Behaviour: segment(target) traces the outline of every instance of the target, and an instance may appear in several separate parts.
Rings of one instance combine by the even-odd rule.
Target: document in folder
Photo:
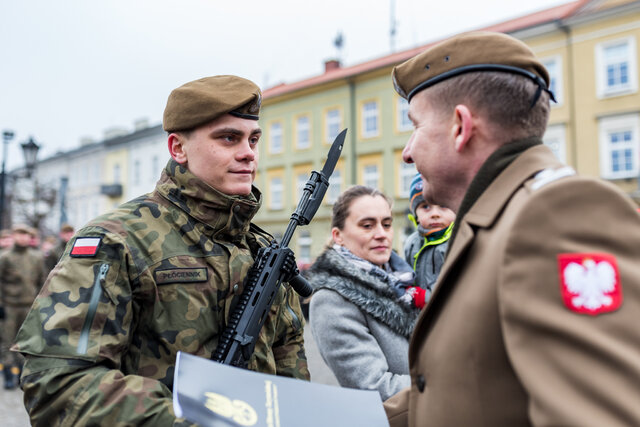
[[[177,357],[176,367],[174,375],[173,404],[177,416],[203,426],[228,426],[301,427],[351,427],[356,426],[389,427],[379,392],[344,388],[254,372],[218,363],[203,358],[180,352]]]

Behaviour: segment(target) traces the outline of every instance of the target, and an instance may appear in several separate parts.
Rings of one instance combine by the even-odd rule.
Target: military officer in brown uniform
[[[449,251],[432,297],[415,326],[409,349],[411,385],[384,403],[391,426],[640,425],[640,217],[629,198],[609,183],[576,176],[572,169],[558,162],[542,141],[549,114],[548,72],[525,44],[507,35],[492,33],[468,33],[446,40],[393,69],[395,89],[410,102],[409,114],[415,129],[403,153],[404,161],[415,164],[426,181],[424,192],[427,201],[453,209],[458,214]]]

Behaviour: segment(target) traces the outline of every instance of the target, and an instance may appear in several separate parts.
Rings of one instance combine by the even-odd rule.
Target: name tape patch
[[[183,283],[204,282],[208,280],[207,268],[177,268],[175,269],[158,270],[154,272],[155,276],[156,282],[158,285],[173,283]]]
[[[79,237],[75,239],[70,255],[72,257],[94,257],[97,253],[101,243],[103,237]]]

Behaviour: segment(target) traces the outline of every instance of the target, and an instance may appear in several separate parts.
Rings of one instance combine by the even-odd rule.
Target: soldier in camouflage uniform
[[[42,254],[28,246],[31,238],[29,226],[21,225],[15,225],[12,234],[14,243],[12,247],[2,252],[0,256],[0,316],[4,318],[1,332],[2,336],[0,356],[2,360],[4,375],[4,389],[10,389],[17,388],[18,378],[24,359],[20,354],[10,352],[9,348],[28,312],[28,311],[45,279]]]
[[[233,76],[216,76],[190,82],[171,92],[162,125],[169,134],[168,142],[171,158],[153,192],[128,202],[112,212],[98,218],[79,230],[50,276],[19,333],[13,349],[22,352],[27,358],[22,380],[26,406],[33,425],[181,425],[184,421],[175,417],[172,406],[172,390],[176,353],[181,351],[209,358],[215,349],[236,296],[242,293],[243,281],[259,248],[267,245],[272,237],[250,222],[260,206],[261,194],[252,184],[257,168],[257,144],[261,134],[257,121],[262,93],[252,82]],[[280,288],[257,342],[249,367],[257,371],[309,380],[303,341],[303,320],[297,294],[287,285]]]

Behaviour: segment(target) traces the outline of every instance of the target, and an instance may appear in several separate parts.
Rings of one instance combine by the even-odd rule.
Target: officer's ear
[[[171,133],[168,137],[168,146],[169,152],[171,156],[177,163],[182,164],[186,164],[188,159],[187,158],[187,152],[183,149],[186,142],[186,137],[179,133]]]
[[[473,131],[473,116],[469,108],[466,105],[460,104],[454,108],[454,124],[452,129],[455,147],[456,152],[461,152],[465,147],[467,143],[471,138]]]

